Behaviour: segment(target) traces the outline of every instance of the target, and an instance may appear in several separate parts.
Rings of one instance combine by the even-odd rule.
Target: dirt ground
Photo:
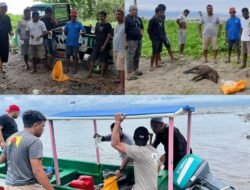
[[[89,94],[98,95],[107,95],[125,94],[119,90],[119,85],[113,81],[117,78],[114,66],[110,65],[108,73],[106,78],[102,78],[99,74],[93,74],[93,77],[90,79],[86,79],[87,73],[87,69],[86,64],[79,62],[78,73],[74,75],[69,73],[70,77],[77,80],[77,82],[75,81],[57,82],[52,80],[52,71],[47,71],[42,64],[38,64],[36,74],[31,74],[31,71],[27,71],[22,57],[18,54],[14,54],[14,55],[10,53],[9,63],[5,64],[5,69],[7,73],[7,78],[3,80],[1,72],[0,83],[0,94],[44,94],[57,95],[55,94],[76,95],[85,95]],[[64,66],[66,61],[63,61]]]
[[[203,63],[203,59],[195,60],[191,59],[193,58],[186,57],[179,58],[173,65],[164,59],[163,60],[164,63],[161,68],[157,68],[152,71],[149,71],[150,61],[149,59],[141,58],[140,63],[140,69],[144,74],[136,80],[132,81],[126,81],[126,94],[135,95],[148,95],[179,94],[213,95],[222,94],[220,90],[221,81],[225,80],[226,81],[231,80],[235,81],[242,80],[247,80],[249,86],[250,82],[250,65],[245,69],[239,69],[240,65],[236,65],[236,60],[233,56],[232,63],[225,63],[226,59],[222,57],[218,59],[218,64],[214,64],[212,59],[210,57],[209,63]],[[217,84],[205,79],[198,82],[195,82],[191,80],[194,76],[194,74],[183,74],[183,70],[184,71],[193,67],[202,64],[206,64],[211,67],[215,69],[219,74],[220,80]],[[250,89],[249,87],[243,91],[236,93],[238,95],[250,95]]]

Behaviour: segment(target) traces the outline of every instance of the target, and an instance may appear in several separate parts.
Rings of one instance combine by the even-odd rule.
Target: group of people
[[[24,126],[24,130],[18,131],[17,125],[15,121],[19,116],[20,112],[20,108],[16,105],[10,105],[8,110],[6,110],[7,114],[0,116],[0,143],[2,151],[2,155],[0,157],[0,163],[5,163],[6,169],[5,190],[26,189],[35,190],[39,189],[43,190],[54,190],[53,186],[49,183],[53,173],[46,173],[42,164],[43,152],[43,146],[41,141],[39,138],[43,133],[46,120],[46,117],[41,113],[39,111],[29,110],[23,113],[22,118]]]
[[[230,17],[227,21],[225,29],[226,31],[226,39],[228,46],[228,56],[227,63],[231,63],[231,54],[233,46],[235,46],[238,55],[238,59],[237,63],[240,64],[240,40],[243,54],[243,64],[241,68],[246,68],[247,56],[249,54],[250,30],[249,22],[250,24],[249,12],[247,8],[243,8],[242,11],[243,18],[239,19],[236,15],[236,11],[233,7],[229,9]],[[142,74],[141,72],[137,72],[142,42],[143,26],[141,19],[137,15],[137,7],[133,4],[129,9],[130,14],[126,18],[125,26],[126,30],[125,29],[127,44],[126,42],[127,52],[127,64],[128,80],[133,80],[137,79],[137,76]],[[167,37],[165,29],[165,16],[166,6],[163,4],[159,4],[155,10],[155,14],[149,21],[147,30],[149,37],[152,42],[152,54],[151,58],[150,71],[160,67],[162,47],[163,43],[165,45],[172,62],[177,59],[174,58],[170,43]],[[207,5],[207,15],[201,16],[198,29],[199,34],[202,39],[202,45],[205,62],[206,64],[208,61],[208,48],[210,43],[214,52],[214,64],[218,63],[217,59],[218,51],[218,38],[220,37],[222,29],[222,21],[213,12],[213,5]],[[176,21],[179,27],[178,36],[180,54],[184,56],[184,50],[187,38],[187,23],[186,19],[190,12],[188,9],[185,9],[182,14],[178,17]],[[202,25],[204,25],[204,29],[202,31]]]
[[[46,121],[46,117],[41,112],[32,110],[25,111],[22,116],[24,126],[24,130],[19,131],[15,120],[19,117],[20,109],[17,105],[10,105],[5,114],[0,117],[0,143],[2,150],[2,154],[0,157],[0,163],[6,163],[6,190],[19,189],[41,189],[52,190],[53,188],[49,181],[52,177],[52,173],[46,173],[42,165],[43,151],[43,146],[41,140],[39,139],[43,133]],[[152,118],[150,122],[151,128],[156,135],[152,144],[153,133],[151,135],[146,127],[139,127],[134,131],[133,140],[122,131],[121,124],[125,118],[122,113],[118,113],[114,116],[115,122],[110,126],[111,134],[106,136],[95,134],[94,138],[100,137],[102,141],[111,141],[111,145],[121,153],[122,164],[116,174],[118,179],[124,171],[129,161],[134,167],[135,184],[130,188],[139,189],[152,189],[157,190],[157,183],[158,173],[163,163],[165,168],[163,169],[168,170],[168,125],[164,123],[163,118]],[[174,126],[174,158],[173,167],[175,168],[179,162],[186,154],[187,148],[187,144],[186,140],[179,130]],[[165,152],[161,157],[156,149],[160,143],[164,146]]]
[[[122,123],[125,117],[122,113],[117,113],[115,116],[115,122],[110,126],[111,134],[104,136],[97,134],[94,135],[94,139],[98,137],[103,141],[111,141],[111,145],[120,152],[121,156],[122,162],[119,168],[115,173],[118,179],[123,173],[128,163],[130,163],[134,166],[134,170],[135,184],[129,188],[132,189],[148,189],[157,190],[157,183],[158,173],[163,163],[165,171],[168,169],[168,125],[164,123],[163,118],[152,118],[150,122],[151,128],[155,134],[155,138],[152,143],[153,134],[149,133],[148,129],[145,127],[139,127],[134,131],[133,140],[127,134],[122,131],[121,123]],[[175,168],[180,161],[186,154],[187,148],[187,144],[186,140],[179,130],[174,126],[174,157],[173,168]],[[160,143],[164,146],[165,153],[161,157],[156,149]]]
[[[17,31],[20,39],[21,49],[21,54],[24,58],[27,70],[30,68],[29,63],[29,59],[31,59],[33,67],[32,73],[37,72],[36,66],[38,61],[43,63],[49,71],[53,66],[52,64],[56,54],[56,36],[55,29],[57,29],[58,23],[53,16],[53,11],[51,7],[46,8],[44,17],[36,11],[31,11],[31,8],[26,8],[23,12],[23,18],[18,22]],[[113,34],[113,30],[111,24],[107,20],[107,13],[101,10],[98,14],[98,21],[95,27],[95,36],[96,34],[95,43],[89,61],[89,69],[88,78],[92,78],[92,71],[96,61],[99,59],[102,63],[102,75],[103,77],[108,67],[108,60],[111,47],[111,38]],[[66,45],[65,56],[67,60],[67,64],[66,71],[69,72],[71,62],[69,58],[73,57],[73,74],[77,73],[77,68],[79,52],[79,37],[86,34],[86,30],[82,23],[77,19],[78,15],[75,10],[71,10],[70,15],[71,19],[62,30],[66,37]],[[0,72],[6,73],[5,72],[2,66],[4,62],[8,62],[9,50],[9,34],[13,35],[11,21],[8,15],[6,14],[7,10],[7,4],[1,1],[0,6],[0,38],[1,42],[0,51]],[[115,12],[118,23],[115,30],[115,34],[113,42],[114,60],[121,79],[124,78],[124,56],[123,52],[125,39],[123,34],[124,28],[124,14],[123,10],[119,9]],[[121,88],[124,88],[124,81],[121,80]]]
[[[249,12],[248,8],[242,8],[242,18],[236,17],[236,10],[233,6],[229,10],[230,18],[226,22],[225,28],[226,34],[226,42],[228,46],[228,57],[226,63],[231,63],[231,55],[233,47],[235,47],[237,54],[237,63],[239,64],[241,63],[240,56],[241,52],[243,55],[243,59],[241,68],[246,68],[247,62],[247,57],[250,52],[250,23]],[[203,43],[203,51],[206,64],[208,61],[208,47],[210,43],[214,52],[214,64],[218,63],[217,59],[218,51],[218,39],[221,35],[222,27],[222,22],[219,17],[216,16],[213,12],[213,5],[207,5],[207,15],[201,17],[199,24],[199,33]],[[203,33],[202,30],[202,25],[204,25]],[[219,24],[219,30],[216,29]]]

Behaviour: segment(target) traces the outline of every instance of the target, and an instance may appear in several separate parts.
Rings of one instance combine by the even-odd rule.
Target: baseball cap
[[[229,10],[229,13],[236,13],[236,9],[233,7],[232,6]]]
[[[145,146],[149,138],[149,133],[147,128],[143,127],[139,127],[135,130],[134,135],[134,140],[136,144],[137,145],[141,146]]]
[[[152,121],[159,122],[163,123],[163,118],[151,118],[151,123]]]
[[[10,105],[8,109],[7,108],[6,112],[11,113],[9,112],[20,111],[20,109],[17,105],[13,104],[14,105]]]
[[[76,10],[72,10],[70,14],[70,16],[75,17],[77,17],[77,11]]]

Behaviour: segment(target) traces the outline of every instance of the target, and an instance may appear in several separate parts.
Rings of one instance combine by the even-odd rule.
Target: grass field
[[[198,30],[198,22],[189,22],[187,26],[187,41],[185,50],[185,54],[190,56],[194,58],[198,58],[202,56],[202,47],[201,38],[199,37]],[[168,38],[171,44],[172,48],[174,52],[178,52],[179,50],[178,37],[178,26],[176,22],[172,20],[173,21],[166,21],[165,26]],[[148,22],[149,21],[145,20],[143,21],[144,25],[144,34],[143,41],[142,56],[147,58],[151,56],[151,42],[147,33]],[[225,40],[225,35],[224,24],[223,26],[222,33],[218,43],[219,49],[220,51],[225,52],[227,51],[227,46]],[[163,56],[167,55],[167,51],[163,47]]]

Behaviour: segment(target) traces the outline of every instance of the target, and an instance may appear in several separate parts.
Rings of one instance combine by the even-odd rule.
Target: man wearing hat
[[[150,134],[149,133],[146,127],[139,127],[135,130],[134,135],[134,139],[135,145],[128,145],[120,141],[120,129],[121,123],[124,119],[124,115],[118,112],[115,116],[115,124],[112,135],[112,146],[119,151],[126,154],[130,158],[134,160],[134,169],[135,183],[131,189],[136,190],[148,189],[153,190],[157,190],[157,182],[158,174],[160,163],[159,156],[157,151],[152,145],[148,144]]]
[[[3,63],[8,62],[9,52],[9,35],[13,36],[11,21],[10,22],[10,17],[7,15],[6,14],[8,8],[6,3],[4,2],[0,2],[0,43],[0,74],[1,72],[3,74],[3,78],[5,78],[5,72],[3,68]]]
[[[233,46],[235,46],[236,50],[237,50],[237,54],[238,58],[237,63],[240,64],[240,43],[241,27],[241,23],[240,19],[236,16],[236,9],[233,7],[229,9],[230,18],[227,20],[225,28],[226,32],[226,41],[228,44],[228,58],[226,62],[226,63],[230,63],[231,61],[231,54]]]
[[[8,113],[1,116],[0,117],[0,145],[2,149],[5,147],[5,143],[8,137],[9,137],[13,134],[19,131],[17,125],[15,121],[15,119],[17,119],[20,113],[20,108],[16,105],[12,104],[14,105],[10,105],[8,109],[5,111]]]
[[[78,56],[79,48],[79,39],[80,35],[84,34],[86,31],[82,23],[77,20],[77,12],[74,10],[72,10],[70,14],[71,20],[67,23],[65,27],[64,32],[67,37],[66,42],[66,49],[67,67],[67,72],[69,72],[70,61],[70,57],[73,56],[74,63],[73,66],[74,69],[72,73],[75,74],[77,73]]]
[[[165,165],[164,169],[167,170],[168,168],[168,125],[164,123],[163,118],[152,118],[150,123],[153,131],[156,135],[155,139],[152,145],[153,145],[156,149],[161,142],[164,147],[165,153],[162,157],[163,159],[165,156],[164,167]],[[186,154],[187,147],[187,143],[184,137],[178,129],[174,127],[174,168],[176,167],[179,162]]]

